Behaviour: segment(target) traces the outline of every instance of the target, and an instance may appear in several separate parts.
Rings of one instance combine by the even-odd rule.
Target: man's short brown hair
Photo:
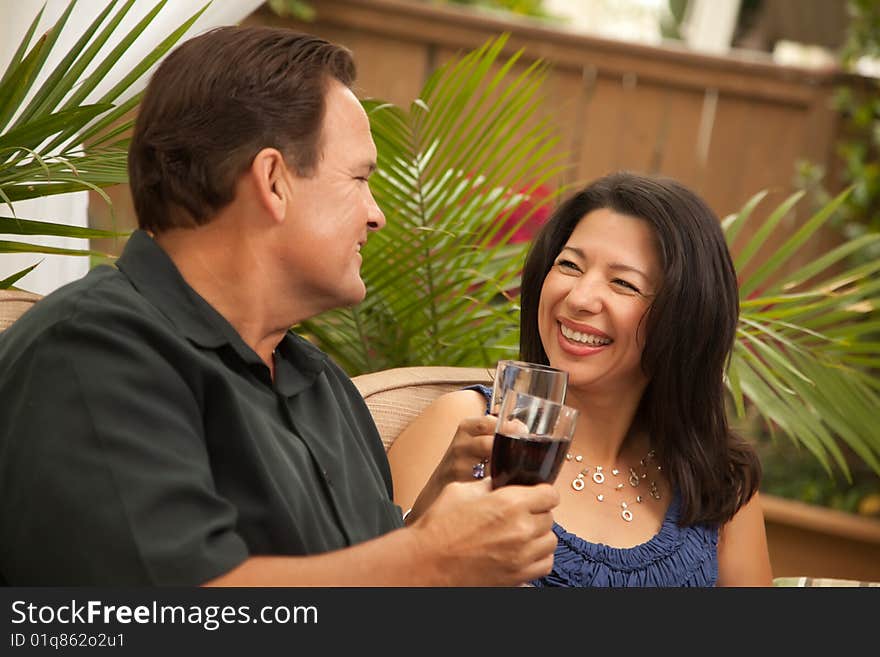
[[[128,157],[131,191],[140,227],[158,233],[168,228],[197,226],[209,222],[216,212],[233,200],[236,180],[251,164],[255,155],[263,148],[276,147],[299,175],[310,176],[318,159],[327,85],[332,78],[350,87],[355,79],[355,66],[349,50],[319,38],[277,27],[219,27],[189,40],[170,53],[152,77],[141,104]]]

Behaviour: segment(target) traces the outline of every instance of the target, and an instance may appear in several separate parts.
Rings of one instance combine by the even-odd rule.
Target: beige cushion
[[[0,331],[5,330],[27,310],[32,307],[35,302],[41,298],[40,295],[28,292],[9,290],[0,290]]]
[[[773,579],[773,585],[777,587],[880,587],[880,582],[852,580],[848,579],[830,578],[796,577],[778,577]]]
[[[490,384],[494,369],[484,368],[429,366],[419,366],[391,369],[354,377],[353,381],[363,396],[373,416],[387,450],[405,427],[435,399],[445,393],[473,384]]]

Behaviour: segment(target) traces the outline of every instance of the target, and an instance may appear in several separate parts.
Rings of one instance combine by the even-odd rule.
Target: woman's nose
[[[597,281],[592,279],[588,276],[582,276],[572,288],[568,294],[567,301],[572,310],[594,314],[600,313],[604,306],[603,290],[601,284]]]

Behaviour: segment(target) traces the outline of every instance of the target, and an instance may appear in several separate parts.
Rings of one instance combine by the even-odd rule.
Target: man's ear
[[[289,183],[290,178],[289,171],[282,155],[276,148],[264,148],[257,153],[251,164],[250,171],[258,203],[279,223],[284,221],[291,190]]]

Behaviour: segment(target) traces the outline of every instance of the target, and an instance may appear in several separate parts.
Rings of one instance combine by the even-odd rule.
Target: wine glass
[[[540,483],[554,483],[573,437],[579,411],[544,398],[509,390],[500,406],[490,461],[490,471],[493,488],[508,485],[532,485]]]
[[[500,360],[497,365],[490,405],[491,414],[497,415],[505,394],[508,390],[513,390],[544,398],[559,404],[564,403],[568,378],[567,372],[546,365],[514,360]]]

